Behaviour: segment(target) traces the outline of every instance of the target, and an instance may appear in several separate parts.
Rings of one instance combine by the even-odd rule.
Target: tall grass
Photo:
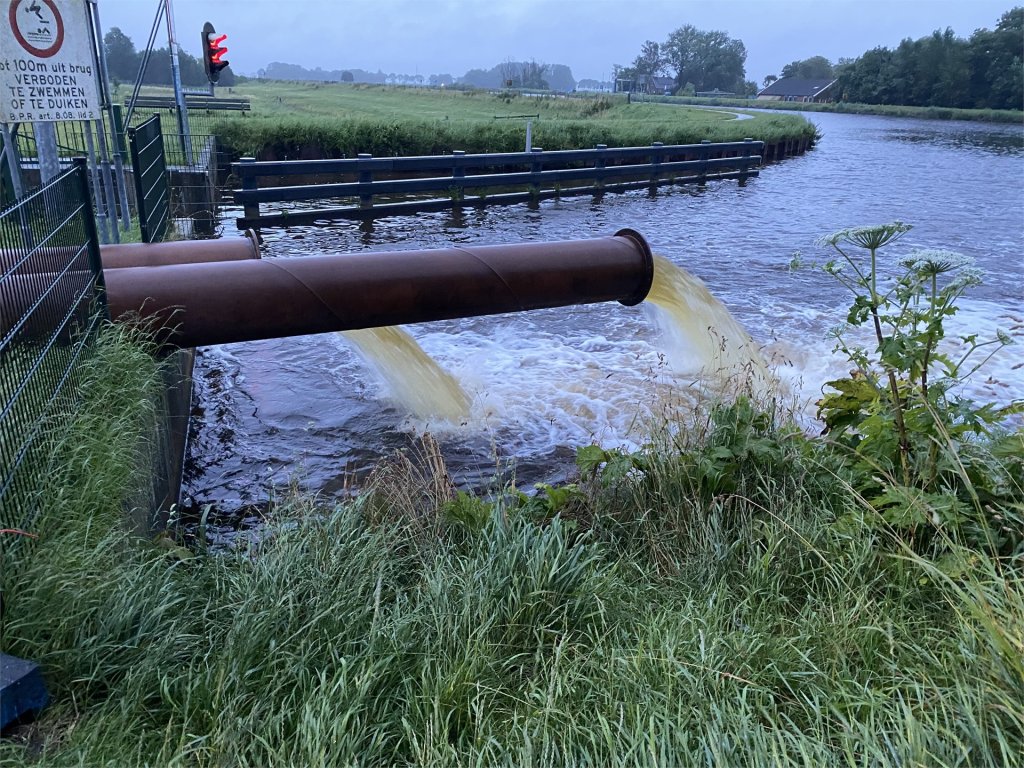
[[[366,152],[378,156],[445,154],[457,150],[474,153],[523,151],[525,138],[525,115],[534,115],[533,144],[549,150],[589,148],[602,143],[611,146],[642,146],[657,141],[672,144],[741,140],[748,137],[769,142],[814,137],[814,126],[795,115],[759,115],[752,120],[738,121],[726,113],[657,104],[628,104],[621,97],[556,98],[470,92],[385,87],[314,84],[259,83],[254,81],[235,89],[235,93],[250,95],[254,113],[245,119],[227,118],[213,125],[222,150],[234,157],[253,156],[262,159],[305,159],[347,157]]]
[[[122,339],[109,339],[92,369],[90,409],[69,429],[55,467],[53,496],[32,553],[4,561],[4,651],[41,661],[55,699],[38,724],[0,745],[3,764],[91,765],[288,766],[393,765],[1018,765],[1024,740],[1023,594],[1020,563],[971,552],[972,573],[955,581],[870,528],[834,525],[862,507],[831,463],[777,413],[751,407],[711,409],[703,419],[653,432],[650,447],[629,460],[589,469],[577,485],[545,507],[511,492],[489,500],[456,493],[434,443],[425,440],[421,458],[397,457],[378,468],[359,500],[333,507],[298,498],[279,505],[263,531],[225,552],[189,551],[171,540],[141,541],[123,532],[120,505],[132,483],[131,451],[147,417],[155,365]]]

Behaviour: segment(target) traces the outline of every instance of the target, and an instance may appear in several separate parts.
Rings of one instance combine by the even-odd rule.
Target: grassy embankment
[[[264,534],[230,552],[188,551],[169,539],[143,542],[124,533],[122,504],[137,483],[131,460],[150,419],[157,364],[124,333],[105,337],[86,377],[86,406],[60,428],[37,541],[13,550],[3,538],[3,650],[42,662],[54,700],[37,725],[0,744],[3,765],[316,766],[373,765],[1019,765],[1024,734],[1024,593],[1020,561],[947,542],[943,549],[970,566],[953,577],[910,548],[849,485],[851,475],[840,451],[793,428],[780,413],[741,401],[653,430],[650,447],[629,457],[583,450],[580,482],[526,498],[507,487],[492,501],[456,493],[429,438],[419,460],[395,459],[378,468],[362,498],[334,508],[296,499],[279,507]],[[1019,466],[1009,481],[1019,517],[1024,501]]]
[[[741,140],[748,137],[768,142],[813,137],[816,129],[800,117],[788,115],[759,115],[752,120],[737,121],[731,114],[659,104],[627,104],[622,97],[565,98],[500,95],[477,91],[451,91],[377,86],[249,81],[225,95],[251,97],[253,112],[245,118],[231,117],[215,123],[214,131],[230,155],[288,159],[352,156],[360,152],[382,156],[444,154],[459,149],[468,152],[522,151],[525,139],[525,120],[511,116],[540,114],[533,122],[533,145],[549,150],[593,147],[600,143],[615,146],[643,146],[657,140],[667,144]]]
[[[896,105],[879,105],[841,102],[831,103],[806,103],[725,98],[659,96],[643,96],[641,100],[667,104],[735,107],[743,109],[812,112],[821,112],[915,118],[920,119],[950,120],[1021,124],[1024,120],[1024,110],[966,109],[932,106],[924,107]]]

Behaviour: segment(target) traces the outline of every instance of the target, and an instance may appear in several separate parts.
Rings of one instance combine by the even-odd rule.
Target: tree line
[[[1003,14],[993,30],[985,28],[977,30],[967,39],[957,37],[949,27],[917,40],[905,39],[894,49],[878,47],[851,61],[840,62],[836,68],[839,92],[844,101],[875,104],[1021,110],[1024,105],[1024,8],[1017,7]]]
[[[104,36],[104,48],[109,76],[116,83],[135,83],[142,65],[143,52],[137,51],[134,42],[119,27],[112,27]],[[169,49],[165,47],[152,50],[143,79],[143,84],[168,86],[172,85],[171,59]],[[179,70],[182,84],[188,86],[203,86],[209,83],[206,73],[203,60],[193,56],[179,49]],[[234,86],[237,79],[229,66],[220,72],[218,85],[227,86]]]
[[[355,68],[340,70],[308,69],[300,65],[280,62],[272,62],[258,72],[259,77],[281,80],[306,80],[326,82],[354,82],[375,84],[424,85],[435,87],[448,87],[461,85],[479,88],[496,89],[508,87],[569,92],[577,86],[570,67],[562,64],[545,64],[535,60],[519,61],[508,59],[488,69],[471,69],[460,77],[454,77],[450,74],[411,75],[398,73],[371,72]]]
[[[977,29],[968,39],[957,37],[949,27],[917,40],[905,39],[894,49],[877,47],[854,59],[841,59],[834,65],[822,55],[792,62],[781,69],[781,77],[812,79],[837,78],[837,99],[847,102],[884,105],[935,106],[959,108],[1020,109],[1024,106],[1024,8],[1016,7],[1004,13],[993,29]],[[746,49],[742,42],[721,31],[704,31],[687,24],[671,33],[664,42],[645,41],[630,67],[613,66],[617,80],[626,80],[629,88],[649,89],[655,78],[672,77],[672,92],[678,94],[717,90],[753,96],[758,86],[745,78]],[[773,74],[764,78],[764,87],[780,78]]]
[[[685,25],[672,32],[664,42],[648,40],[644,42],[638,55],[629,66],[613,65],[615,81],[625,84],[625,90],[649,90],[655,78],[671,77],[674,82],[672,92],[681,95],[707,91],[721,91],[752,96],[757,90],[756,84],[746,80],[745,67],[747,52],[742,40],[730,38],[726,32],[714,30],[708,31],[698,29],[692,25]]]

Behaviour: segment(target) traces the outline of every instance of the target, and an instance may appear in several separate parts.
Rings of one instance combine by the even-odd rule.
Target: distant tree
[[[550,85],[546,77],[548,66],[533,59],[521,65],[521,87],[530,89],[541,90],[550,90]]]
[[[341,73],[341,81],[346,83],[350,83],[354,82],[354,77],[351,71],[346,70]]]
[[[766,88],[779,79],[775,74],[769,74],[764,78],[763,83],[763,87]]]
[[[977,107],[1012,109],[1021,109],[1024,105],[1024,34],[1024,7],[1015,7],[1002,15],[994,30],[982,29],[976,31],[969,40],[968,47],[971,74],[970,87]]]
[[[497,66],[501,82],[501,87],[521,87],[522,83],[522,65],[508,57]]]
[[[847,101],[880,104],[974,108],[1021,109],[1024,105],[1024,8],[1018,7],[1003,14],[994,30],[977,29],[968,41],[957,37],[951,29],[939,30],[917,40],[905,39],[894,49],[881,47],[870,50],[854,60],[841,60],[835,68],[839,81],[841,98]]]
[[[819,79],[832,78],[834,74],[834,67],[828,59],[822,56],[815,56],[804,60],[798,60],[786,65],[781,72],[781,77],[792,77],[804,79]]]
[[[549,88],[554,91],[563,92],[570,92],[576,89],[577,84],[570,67],[563,64],[553,64],[547,66],[546,73],[546,78],[549,84]]]
[[[470,69],[458,80],[463,83],[478,88],[496,88],[504,86],[500,78],[493,70],[475,69]]]
[[[104,48],[109,74],[115,80],[125,82],[134,82],[138,74],[141,58],[132,40],[117,27],[112,27],[104,37]]]
[[[746,50],[742,41],[728,37],[727,33],[720,31],[702,31],[691,25],[686,25],[672,32],[661,48],[667,65],[674,74],[677,86],[681,88],[687,83],[692,83],[697,91],[719,90],[742,91],[744,87]]]
[[[660,44],[647,39],[642,45],[640,54],[635,59],[631,68],[634,73],[634,77],[646,83],[652,78],[663,74],[666,64]]]

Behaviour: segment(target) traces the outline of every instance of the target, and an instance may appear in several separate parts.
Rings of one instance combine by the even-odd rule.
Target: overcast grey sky
[[[458,78],[471,68],[488,68],[508,58],[570,65],[575,78],[609,79],[613,63],[629,65],[646,39],[662,42],[672,30],[688,23],[705,30],[722,30],[743,41],[747,50],[747,77],[758,82],[794,60],[822,54],[834,62],[840,57],[854,57],[875,46],[895,47],[904,37],[919,38],[947,25],[964,38],[980,27],[993,27],[1002,13],[1014,6],[1014,0],[173,0],[177,34],[184,50],[199,55],[202,27],[206,20],[228,35],[228,59],[236,73],[252,75],[273,60],[326,69],[362,68],[366,70],[414,74],[448,73]],[[140,48],[145,44],[158,4],[158,0],[98,0],[104,30],[118,25]],[[166,44],[166,28],[161,28],[160,42]]]

